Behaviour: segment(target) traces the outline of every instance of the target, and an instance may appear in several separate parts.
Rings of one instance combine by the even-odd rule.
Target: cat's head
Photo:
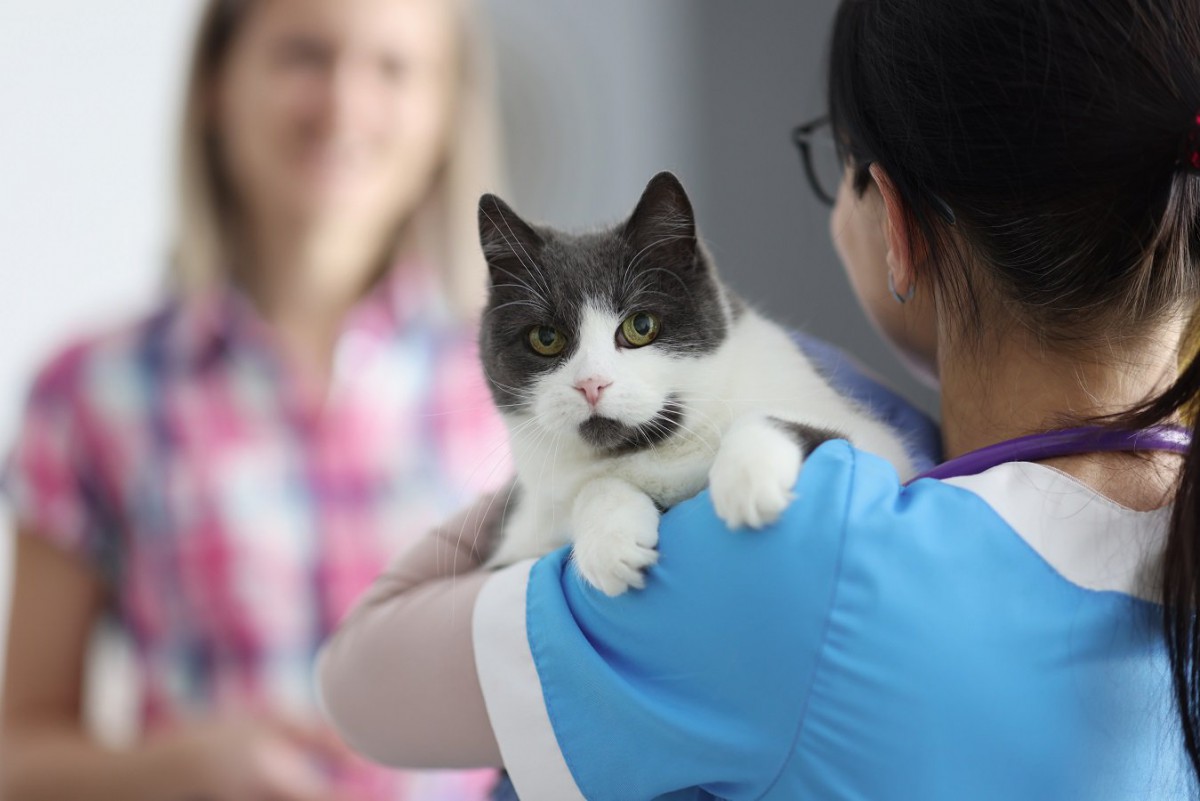
[[[535,418],[533,425],[552,433],[568,433],[603,455],[625,453],[662,442],[680,429],[687,411],[684,387],[695,377],[695,361],[715,352],[724,341],[731,322],[730,307],[714,269],[698,239],[691,203],[675,175],[663,172],[651,180],[627,221],[601,232],[572,235],[526,222],[498,197],[485,195],[478,206],[481,239],[490,274],[490,294],[481,329],[481,354],[492,393],[502,414]]]

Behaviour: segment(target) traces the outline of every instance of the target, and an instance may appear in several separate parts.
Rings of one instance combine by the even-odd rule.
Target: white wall
[[[0,7],[0,194],[0,442],[7,451],[32,369],[69,333],[122,316],[148,302],[162,269],[169,213],[168,167],[184,47],[197,5],[194,0],[3,0]],[[5,629],[10,567],[10,538],[0,535],[0,643]]]
[[[147,299],[162,268],[169,210],[169,165],[183,49],[195,8],[193,0],[5,0],[0,7],[0,92],[5,108],[0,131],[0,262],[5,290],[0,327],[0,439],[10,440],[23,387],[33,366],[53,344],[82,324],[119,315]]]

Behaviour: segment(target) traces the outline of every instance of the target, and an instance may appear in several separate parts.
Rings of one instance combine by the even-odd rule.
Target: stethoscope
[[[908,483],[925,478],[943,479],[977,474],[1004,463],[1022,461],[1034,462],[1052,458],[1096,452],[1136,452],[1157,451],[1185,454],[1191,446],[1192,438],[1191,432],[1179,426],[1164,425],[1138,430],[1119,430],[1100,427],[1080,427],[1032,434],[987,446],[947,461],[917,476]]]

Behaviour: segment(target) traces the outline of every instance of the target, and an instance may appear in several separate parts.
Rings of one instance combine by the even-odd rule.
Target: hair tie
[[[1187,135],[1184,153],[1181,161],[1184,171],[1200,173],[1200,111],[1198,111],[1193,121],[1192,127]]]

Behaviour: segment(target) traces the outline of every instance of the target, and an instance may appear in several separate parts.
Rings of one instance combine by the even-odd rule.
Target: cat
[[[480,237],[490,276],[489,296],[480,331],[480,353],[491,394],[508,427],[517,476],[496,549],[485,565],[496,568],[573,543],[573,564],[586,581],[611,597],[644,585],[644,570],[655,563],[660,512],[700,492],[708,484],[716,513],[730,528],[761,528],[775,521],[788,504],[804,458],[827,439],[843,438],[890,461],[903,480],[914,473],[902,440],[894,431],[839,395],[814,368],[784,329],[756,312],[723,285],[697,233],[692,204],[676,176],[663,172],[651,179],[629,219],[599,233],[570,234],[526,222],[496,195],[483,195],[479,205]]]

